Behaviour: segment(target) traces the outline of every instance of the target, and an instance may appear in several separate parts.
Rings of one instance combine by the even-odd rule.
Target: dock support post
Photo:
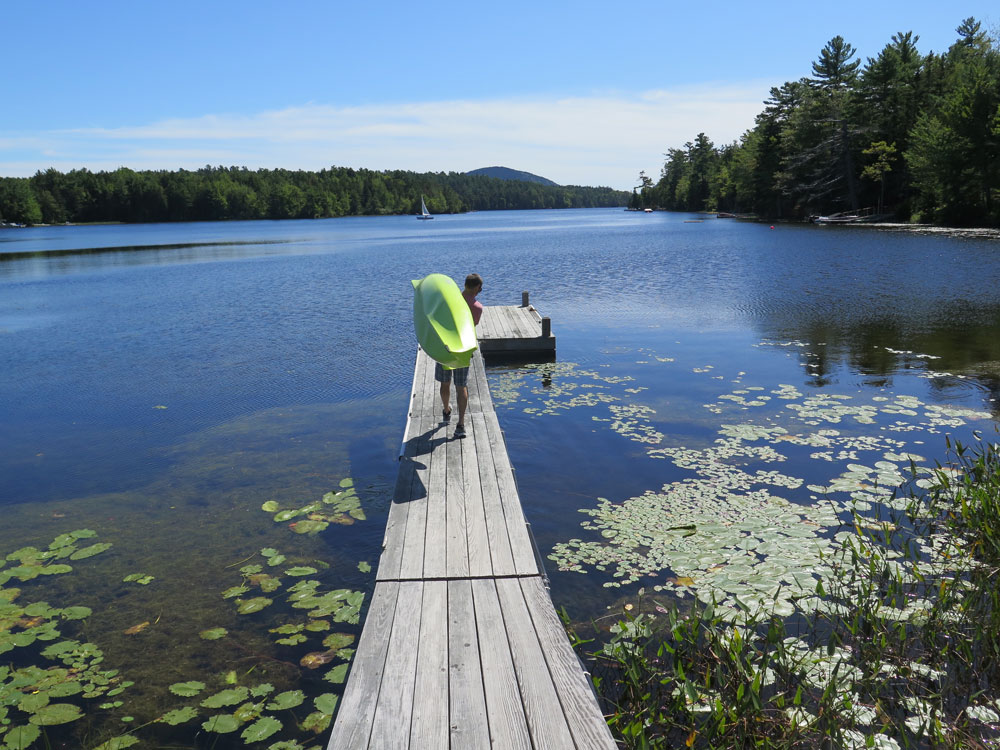
[[[551,319],[548,317],[543,317],[541,321],[542,325],[542,332],[541,334],[542,338],[547,338],[551,336]]]
[[[521,307],[529,307],[529,291],[522,291],[522,300]]]

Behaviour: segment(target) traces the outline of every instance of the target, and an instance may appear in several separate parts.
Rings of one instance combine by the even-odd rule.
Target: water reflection
[[[292,244],[290,239],[259,242],[193,243],[150,245],[20,251],[0,253],[0,277],[8,276],[14,278],[43,278],[48,276],[97,271],[120,267],[218,261],[280,253],[282,251],[268,246]]]

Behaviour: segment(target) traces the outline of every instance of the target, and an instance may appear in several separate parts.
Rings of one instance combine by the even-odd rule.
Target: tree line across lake
[[[557,186],[459,173],[417,173],[405,171],[377,171],[336,167],[315,172],[207,166],[195,171],[136,171],[126,168],[96,173],[83,169],[62,173],[52,168],[28,178],[0,178],[0,220],[24,224],[79,222],[148,222],[165,221],[322,218],[357,215],[419,214],[422,194],[431,214],[457,213],[472,210],[603,207],[627,205],[628,193],[604,187]]]
[[[703,132],[682,148],[670,148],[657,183],[643,173],[630,201],[632,208],[654,207],[681,210],[751,213],[770,218],[797,218],[870,208],[876,213],[904,220],[960,225],[1000,225],[1000,42],[985,32],[974,18],[967,18],[957,29],[958,40],[943,54],[921,54],[916,47],[919,37],[910,32],[895,34],[877,56],[861,64],[853,47],[838,35],[828,42],[812,66],[813,76],[774,87],[753,127],[734,143],[717,148]]]

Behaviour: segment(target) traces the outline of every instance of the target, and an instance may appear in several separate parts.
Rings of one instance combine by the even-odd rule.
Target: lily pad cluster
[[[334,662],[341,662],[326,673],[324,679],[333,683],[342,683],[354,651],[349,647],[354,641],[354,634],[330,631],[338,625],[358,625],[365,596],[364,592],[342,588],[324,591],[321,581],[309,577],[319,572],[317,568],[310,565],[293,565],[275,573],[264,572],[264,564],[252,563],[241,568],[242,582],[224,591],[221,596],[233,599],[240,615],[254,614],[272,605],[276,597],[256,596],[245,597],[257,588],[270,594],[276,593],[290,581],[295,581],[284,588],[285,602],[295,609],[304,611],[304,617],[270,628],[269,632],[276,636],[275,643],[280,646],[299,646],[312,638],[321,639],[321,649],[307,653],[299,662],[302,667],[313,670]],[[271,568],[276,560],[285,561],[286,557],[273,548],[264,548],[259,553]],[[214,628],[202,632],[201,637],[208,639],[225,637],[225,628]]]
[[[337,701],[337,695],[325,693],[312,699],[311,711],[302,721],[285,719],[281,713],[306,705],[307,698],[301,690],[290,690],[276,693],[273,685],[265,682],[246,685],[232,685],[206,695],[206,685],[198,680],[172,684],[169,691],[182,698],[195,698],[197,702],[172,710],[156,720],[173,727],[201,719],[200,728],[206,732],[222,735],[237,734],[244,745],[265,742],[290,725],[318,734],[328,729]],[[305,750],[303,745],[293,739],[270,743],[269,750]],[[319,750],[320,745],[315,745],[309,750]]]
[[[60,607],[32,598],[25,585],[48,576],[67,574],[74,569],[65,560],[83,561],[111,548],[110,543],[91,543],[84,541],[97,536],[93,530],[83,529],[57,535],[45,550],[25,546],[0,558],[0,652],[8,664],[0,666],[0,746],[5,750],[20,750],[34,745],[46,727],[71,723],[84,716],[88,701],[115,698],[134,683],[123,679],[117,670],[103,668],[104,654],[97,645],[74,639],[80,630],[78,623],[93,614],[86,606]],[[25,666],[14,666],[32,661],[38,662]]]
[[[41,576],[57,575],[71,572],[73,568],[67,561],[76,561],[86,559],[109,549],[112,545],[108,543],[99,543],[89,544],[82,541],[95,537],[97,533],[89,529],[82,529],[58,535],[44,551],[31,547],[25,547],[10,553],[0,561],[0,586],[4,586],[13,579],[25,583]]]
[[[311,670],[333,664],[323,677],[330,690],[344,681],[353,650],[354,633],[336,632],[338,627],[358,625],[365,593],[344,589],[324,590],[320,581],[310,577],[329,567],[319,560],[306,565],[272,547],[265,547],[239,569],[240,582],[221,592],[222,598],[234,602],[237,615],[248,615],[292,609],[304,610],[302,617],[288,617],[284,623],[267,628],[277,648],[293,648],[301,668]],[[113,738],[95,750],[129,747],[141,741],[139,730],[149,726],[180,727],[185,726],[214,735],[230,735],[242,746],[257,746],[271,750],[307,750],[298,738],[302,733],[317,736],[328,730],[339,699],[334,691],[310,697],[298,689],[280,691],[269,682],[248,680],[257,673],[253,668],[241,674],[233,669],[218,679],[214,689],[202,680],[189,680],[170,684],[169,692],[183,701],[147,724]],[[216,626],[199,631],[200,639],[216,642],[216,647],[224,650],[235,636],[226,627]],[[313,639],[316,650],[300,655]],[[280,597],[290,606],[272,607]],[[310,745],[308,750],[320,750],[320,745]]]
[[[932,475],[919,452],[923,436],[990,417],[982,411],[926,404],[914,396],[883,391],[869,397],[827,392],[805,394],[789,383],[772,386],[747,383],[747,373],[740,371],[732,381],[737,387],[703,406],[715,421],[716,438],[710,446],[666,445],[662,419],[651,405],[642,402],[642,383],[618,383],[568,362],[505,373],[499,376],[511,398],[529,396],[524,411],[533,415],[558,414],[580,405],[595,411],[592,418],[626,439],[643,444],[649,458],[669,460],[692,476],[620,501],[598,498],[596,506],[580,511],[591,518],[582,525],[590,535],[556,544],[549,556],[561,570],[604,574],[609,588],[639,583],[681,597],[693,595],[728,607],[735,617],[741,607],[791,614],[801,599],[814,606],[814,592],[824,573],[824,556],[841,543],[836,533],[857,516],[875,526],[888,509],[901,509],[906,502],[898,489],[914,479],[910,468],[916,463],[920,485]],[[527,379],[545,368],[554,381],[519,396]],[[711,380],[725,379],[718,368],[706,363],[693,369]],[[580,398],[582,386],[600,385],[600,399]],[[645,353],[642,364],[672,361]],[[786,342],[773,346],[806,347],[800,342]]]
[[[633,376],[621,376],[603,375],[597,371],[582,369],[574,362],[557,362],[555,363],[529,364],[520,369],[504,373],[490,386],[491,396],[496,405],[505,405],[518,402],[529,378],[532,384],[527,391],[540,398],[540,405],[525,407],[525,413],[540,415],[553,415],[578,407],[594,407],[604,403],[618,403],[621,399],[608,391],[610,386],[631,382]]]
[[[251,616],[270,607],[269,624],[260,623],[273,636],[275,649],[296,649],[293,658],[303,670],[320,670],[326,689],[316,696],[295,689],[281,691],[264,682],[240,684],[260,670],[229,671],[214,692],[201,679],[172,684],[169,691],[184,704],[167,702],[156,717],[138,726],[127,712],[127,690],[135,684],[110,665],[103,647],[82,637],[81,623],[93,614],[88,606],[57,606],[30,594],[33,586],[54,576],[71,573],[76,565],[112,548],[110,543],[93,541],[95,531],[83,529],[57,535],[46,548],[23,547],[0,558],[0,750],[31,750],[57,739],[48,734],[59,727],[59,738],[76,736],[72,725],[84,717],[102,717],[86,731],[91,740],[76,745],[87,750],[119,750],[140,744],[155,726],[174,732],[188,724],[198,732],[233,736],[239,744],[276,750],[319,750],[323,744],[300,739],[316,737],[328,729],[337,705],[339,685],[345,681],[365,592],[325,587],[316,577],[329,566],[320,561],[302,562],[271,548],[260,549],[258,559],[240,568],[241,582],[222,593],[235,602],[237,614]],[[231,629],[217,626],[203,629],[196,635],[224,650]],[[353,490],[345,486],[336,501],[347,512],[352,507]],[[154,579],[147,572],[127,575],[124,581],[143,585]],[[126,635],[139,638],[148,621],[125,630]],[[278,610],[302,614],[285,617],[284,624],[273,622]],[[281,607],[271,607],[277,598],[284,600]]]
[[[316,534],[328,528],[331,523],[349,525],[357,520],[364,521],[366,517],[355,489],[353,479],[345,478],[340,481],[340,489],[325,493],[320,500],[295,508],[283,508],[282,504],[274,500],[267,501],[260,506],[265,512],[273,513],[273,520],[277,523],[286,523],[293,532],[300,534]]]

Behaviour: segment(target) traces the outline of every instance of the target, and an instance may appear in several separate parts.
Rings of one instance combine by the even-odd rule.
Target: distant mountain
[[[550,180],[531,173],[521,171],[499,166],[491,166],[493,167],[481,168],[467,172],[468,175],[480,175],[508,180],[532,182],[550,186],[558,186],[558,184]]]

